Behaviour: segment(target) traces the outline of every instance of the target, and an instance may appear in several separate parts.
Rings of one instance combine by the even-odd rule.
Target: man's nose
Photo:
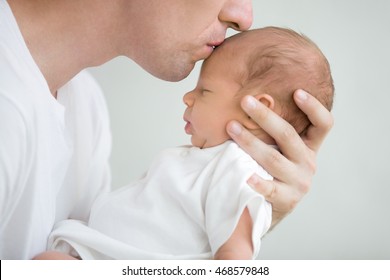
[[[247,30],[251,27],[253,20],[253,15],[252,0],[228,0],[223,7],[219,15],[219,20],[227,23],[229,27],[234,29],[238,31],[242,31]]]

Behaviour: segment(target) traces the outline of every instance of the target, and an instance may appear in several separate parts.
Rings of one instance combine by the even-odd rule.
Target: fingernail
[[[249,178],[247,182],[248,182],[249,185],[254,186],[259,182],[259,179],[255,174],[253,175]]]
[[[308,96],[307,98],[307,94],[306,92],[302,90],[298,90],[296,96],[297,94],[298,99],[302,101],[303,101],[307,100]]]
[[[232,122],[230,126],[229,127],[229,132],[230,132],[235,135],[237,135],[241,134],[242,130],[241,126],[236,122]]]
[[[250,95],[245,98],[245,102],[244,104],[248,109],[252,109],[256,108],[257,104],[257,100],[252,96],[251,97]]]

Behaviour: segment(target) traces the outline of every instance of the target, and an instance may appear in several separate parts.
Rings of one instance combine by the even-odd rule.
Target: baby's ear
[[[268,94],[263,93],[255,96],[254,97],[270,109],[273,110],[274,110],[274,104],[275,106],[274,98]]]
[[[275,105],[274,98],[268,94],[266,94],[262,93],[262,94],[255,95],[254,97],[270,109],[273,110]],[[243,121],[243,126],[250,130],[254,130],[259,128],[259,125],[248,116],[247,115],[247,119]]]

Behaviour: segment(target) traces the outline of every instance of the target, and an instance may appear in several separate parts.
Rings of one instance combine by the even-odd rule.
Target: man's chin
[[[179,67],[175,69],[171,69],[164,71],[147,71],[151,74],[159,79],[171,82],[177,82],[187,78],[194,68],[195,64],[188,64],[184,67],[182,66],[181,68]]]

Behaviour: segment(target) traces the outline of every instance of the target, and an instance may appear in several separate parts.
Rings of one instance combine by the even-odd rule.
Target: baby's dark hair
[[[242,81],[242,86],[246,88],[253,89],[253,92],[259,92],[266,93],[272,96],[281,107],[281,116],[291,124],[300,135],[305,132],[310,123],[307,117],[296,105],[292,97],[293,93],[298,89],[302,89],[308,92],[316,98],[330,111],[332,107],[334,94],[334,87],[329,64],[327,60],[315,43],[305,36],[298,33],[292,30],[278,27],[268,27],[260,29],[256,29],[241,33],[239,36],[251,36],[251,44],[258,38],[250,34],[260,34],[258,47],[251,51],[247,59],[246,68]]]

